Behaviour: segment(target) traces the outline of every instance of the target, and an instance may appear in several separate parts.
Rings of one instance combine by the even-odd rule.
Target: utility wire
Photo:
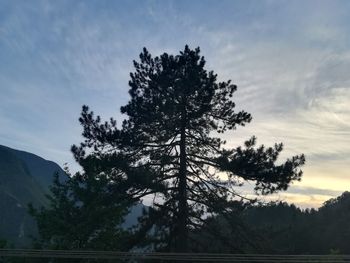
[[[343,263],[350,262],[350,255],[283,255],[261,254],[223,254],[201,253],[172,253],[150,252],[125,252],[103,251],[85,251],[63,250],[46,250],[24,249],[0,249],[0,259],[6,257],[37,258],[49,258],[94,259],[111,259],[134,260],[148,260],[171,261],[210,262],[254,262],[258,263],[269,262],[300,263],[308,262],[311,263],[325,262],[334,263],[342,262]]]

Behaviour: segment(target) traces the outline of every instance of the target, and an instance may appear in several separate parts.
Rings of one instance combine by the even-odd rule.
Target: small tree
[[[135,199],[130,199],[126,194],[125,187],[130,185],[126,176],[124,176],[128,169],[128,165],[121,155],[111,155],[114,161],[113,168],[109,168],[106,158],[102,163],[95,155],[79,161],[85,171],[76,173],[73,177],[67,170],[68,178],[63,182],[56,174],[51,190],[51,194],[47,195],[49,202],[48,206],[37,209],[30,205],[29,210],[30,214],[36,219],[40,236],[35,245],[41,247],[52,249],[76,249],[83,250],[87,249],[108,250],[123,250],[128,249],[127,242],[129,236],[127,231],[121,227],[123,219],[128,212],[129,207],[135,203]]]
[[[305,162],[304,155],[296,156],[277,166],[276,161],[283,147],[281,143],[268,148],[261,146],[255,149],[256,139],[252,138],[245,143],[244,147],[229,149],[223,147],[225,142],[218,136],[228,130],[233,130],[238,126],[243,126],[251,121],[251,115],[244,111],[235,111],[235,104],[232,99],[237,87],[229,81],[217,82],[217,75],[204,69],[205,61],[200,55],[199,47],[192,51],[187,45],[184,50],[175,56],[165,53],[159,57],[153,57],[145,48],[140,55],[140,62],[134,61],[135,72],[130,74],[129,87],[130,101],[120,109],[127,117],[119,130],[114,119],[102,124],[99,116],[95,118],[86,106],[83,107],[81,122],[84,128],[85,141],[78,147],[73,148],[76,159],[84,159],[88,156],[98,156],[103,159],[118,152],[131,158],[134,169],[152,170],[151,176],[143,176],[141,191],[132,192],[134,198],[143,196],[150,193],[156,193],[158,197],[154,200],[147,219],[140,222],[152,230],[154,248],[182,252],[189,251],[188,239],[190,229],[204,226],[203,218],[211,214],[223,214],[234,209],[233,201],[239,196],[235,190],[235,186],[240,186],[245,181],[255,181],[255,193],[268,194],[281,190],[286,190],[291,182],[301,178],[302,172],[299,168]]]

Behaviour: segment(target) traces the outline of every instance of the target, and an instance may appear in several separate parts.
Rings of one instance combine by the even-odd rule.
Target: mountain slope
[[[0,146],[0,238],[4,238],[17,245],[23,245],[29,242],[29,236],[36,233],[35,221],[27,214],[27,206],[29,202],[36,206],[42,206],[46,204],[45,194],[48,193],[48,186],[52,180],[53,174],[58,171],[63,179],[64,173],[62,169],[57,164],[43,159],[33,154],[15,150],[4,146]]]
[[[0,145],[0,149],[7,150],[13,154],[20,160],[24,163],[29,172],[41,185],[44,189],[48,189],[51,184],[52,184],[53,174],[58,172],[60,176],[64,181],[65,174],[61,167],[57,164],[51,161],[43,159],[43,158],[31,153],[14,149]]]

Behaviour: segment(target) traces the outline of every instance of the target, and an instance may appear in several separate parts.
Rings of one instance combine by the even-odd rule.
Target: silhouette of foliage
[[[350,238],[350,192],[344,192],[341,196],[327,201],[318,210],[312,209],[301,210],[294,205],[289,205],[285,203],[273,203],[266,205],[251,206],[244,210],[241,216],[243,221],[247,223],[247,228],[253,233],[257,233],[259,236],[253,235],[250,236],[253,241],[258,237],[263,237],[265,245],[263,253],[290,254],[350,254],[350,248],[349,242]]]
[[[122,250],[126,249],[128,237],[128,232],[121,227],[124,217],[133,202],[125,197],[124,182],[122,178],[118,178],[119,168],[123,166],[121,161],[114,164],[114,171],[107,174],[100,170],[96,169],[95,161],[90,159],[84,167],[85,171],[82,173],[77,173],[73,176],[70,175],[66,181],[60,182],[59,178],[56,174],[51,190],[51,194],[47,196],[50,204],[46,207],[42,207],[38,209],[30,205],[29,210],[30,214],[36,219],[40,235],[40,239],[35,240],[35,246],[40,248],[59,249],[71,249],[84,250],[88,249],[107,250]]]
[[[204,217],[216,215],[228,216],[232,211],[236,211],[236,200],[240,197],[235,189],[246,181],[255,182],[255,191],[259,194],[268,194],[287,189],[290,183],[301,178],[302,174],[300,167],[305,160],[303,155],[295,156],[280,164],[275,164],[284,146],[280,143],[272,147],[256,146],[255,136],[247,141],[243,147],[225,148],[225,141],[218,135],[249,123],[252,118],[248,112],[235,110],[234,95],[237,87],[229,81],[218,82],[215,72],[205,70],[205,59],[200,55],[200,48],[192,50],[188,46],[178,55],[164,54],[154,57],[144,48],[139,61],[134,61],[135,71],[130,74],[130,100],[120,111],[127,116],[120,128],[114,119],[104,123],[99,116],[95,117],[88,107],[84,105],[80,121],[83,126],[84,142],[72,149],[79,163],[94,157],[101,161],[113,171],[114,156],[122,155],[137,174],[128,180],[132,186],[127,191],[130,198],[137,199],[152,194],[156,196],[147,216],[141,219],[137,240],[149,240],[154,250],[160,250],[184,252],[190,250],[189,239],[189,232],[202,228],[207,222]]]

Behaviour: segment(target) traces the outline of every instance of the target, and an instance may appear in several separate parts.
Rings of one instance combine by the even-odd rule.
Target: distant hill
[[[246,211],[243,216],[249,227],[264,237],[266,246],[270,245],[270,253],[289,254],[327,254],[331,253],[350,254],[350,192],[345,192],[337,198],[331,199],[325,202],[318,210],[312,209],[302,210],[293,205],[285,203],[270,204],[270,205],[251,208]]]
[[[27,214],[27,206],[29,202],[36,206],[42,206],[46,204],[45,194],[49,192],[49,186],[52,181],[54,173],[58,172],[63,179],[66,176],[63,170],[55,163],[44,159],[36,155],[26,152],[13,149],[0,145],[0,235],[0,239],[4,238],[16,245],[22,245],[27,244],[29,240],[29,236],[36,233],[36,228],[35,223],[31,217]]]
[[[28,169],[30,174],[37,180],[44,189],[49,189],[49,187],[52,183],[54,173],[58,172],[62,179],[66,176],[65,173],[59,165],[52,161],[46,160],[34,154],[28,152],[17,150],[3,146],[0,147],[5,148],[11,152],[20,160],[25,164]]]
[[[266,204],[258,204],[248,205],[241,209],[234,210],[230,213],[207,218],[207,227],[192,233],[192,238],[200,243],[206,253],[232,253],[294,255],[320,255],[337,254],[350,255],[350,192],[345,192],[338,197],[328,200],[318,209],[300,209],[293,204],[289,204],[284,202],[273,202]],[[211,237],[214,232],[217,238]]]
[[[37,236],[37,229],[35,221],[27,212],[27,207],[30,202],[36,207],[45,206],[47,203],[45,195],[49,193],[49,187],[52,183],[54,174],[58,172],[60,176],[61,180],[65,180],[67,176],[59,165],[51,161],[46,160],[34,154],[0,145],[0,240],[5,239],[10,243],[18,247],[23,247],[30,246],[31,242],[31,236]],[[138,203],[135,207],[131,208],[130,212],[126,217],[122,227],[129,228],[137,223],[137,218],[142,214],[142,210],[145,206]]]

